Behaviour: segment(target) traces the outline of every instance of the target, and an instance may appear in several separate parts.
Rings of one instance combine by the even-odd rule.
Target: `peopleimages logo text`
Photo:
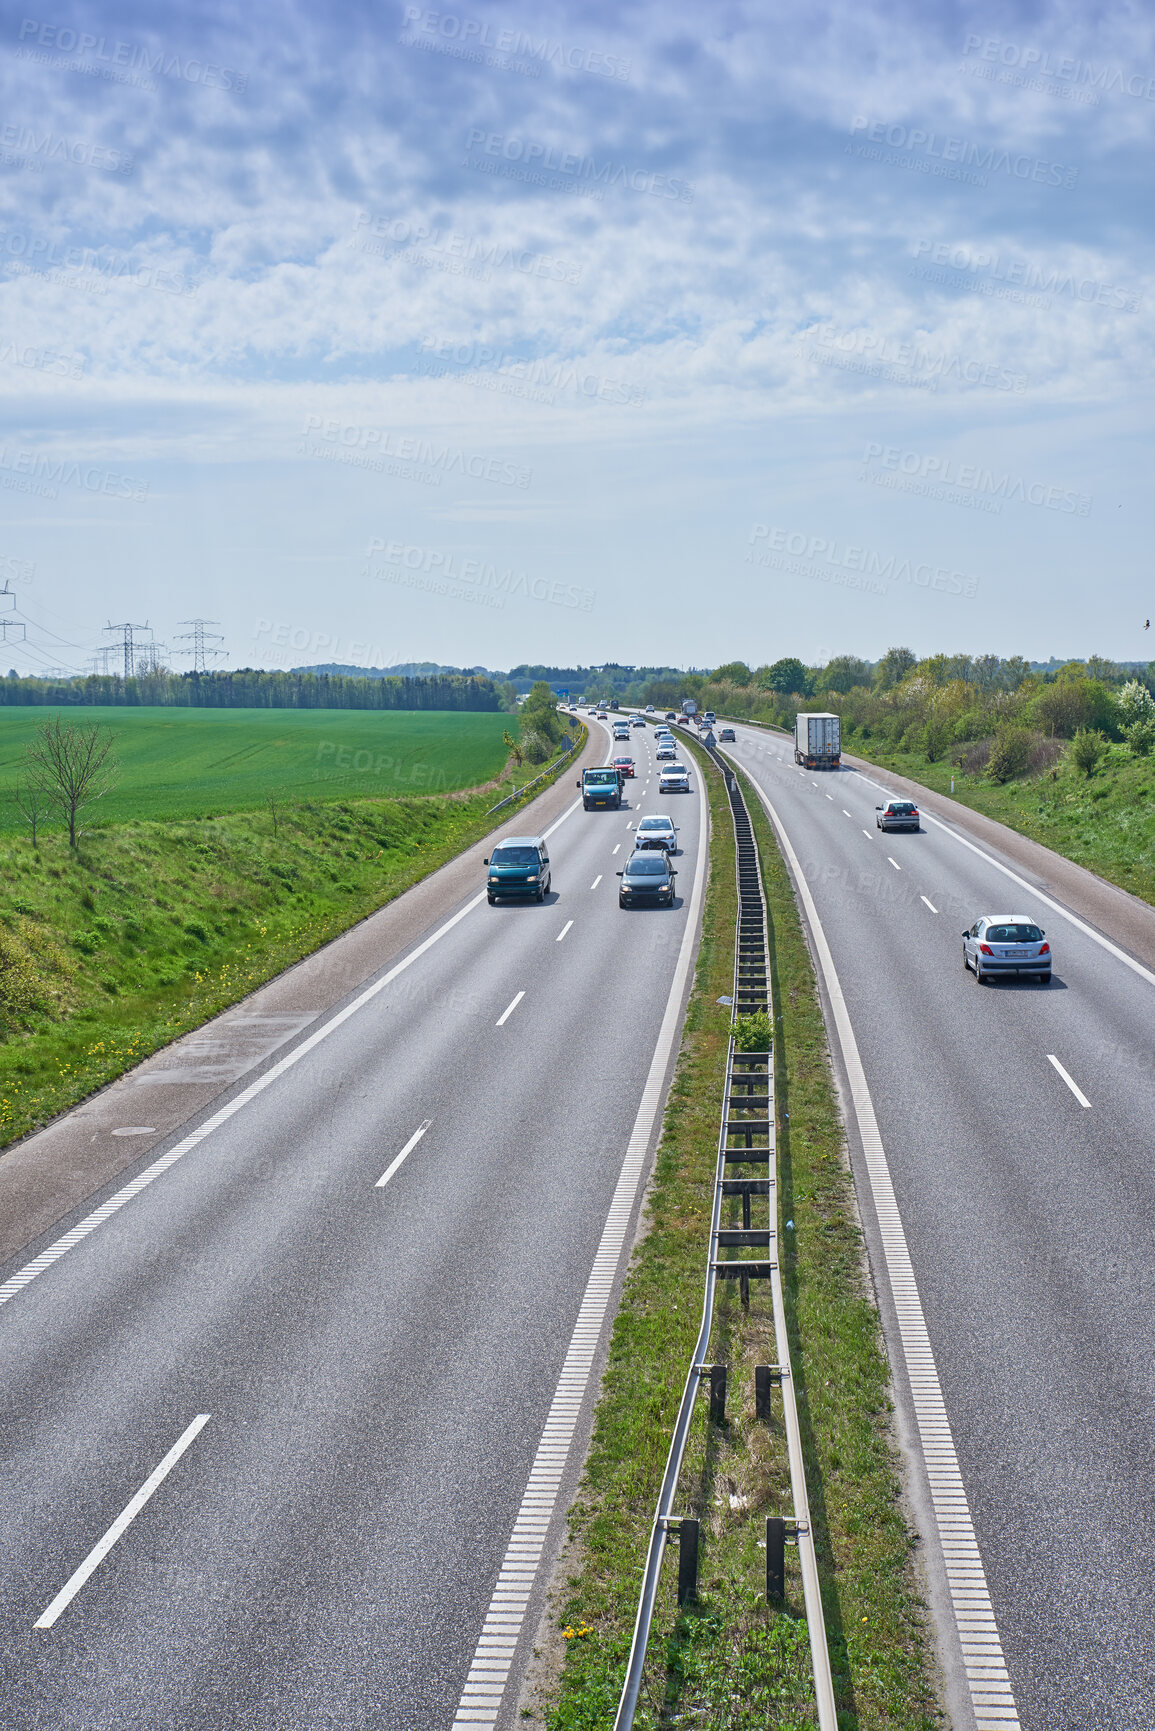
[[[880,470],[921,482],[999,500],[1017,501],[1070,514],[1088,516],[1094,497],[1065,488],[1037,481],[1032,482],[1009,472],[1000,473],[971,464],[958,464],[953,459],[902,450],[898,447],[868,442],[862,459],[865,465],[880,464]],[[884,474],[876,472],[870,477],[885,481]]]
[[[598,189],[614,186],[688,203],[693,202],[694,190],[692,183],[649,170],[633,168],[562,150],[544,142],[490,133],[480,128],[470,128],[467,140],[467,153],[479,146],[485,155],[520,165],[526,173],[543,177],[552,174]]]
[[[507,568],[502,570],[479,559],[459,559],[455,553],[373,537],[367,546],[367,559],[379,553],[387,564],[411,573],[454,584],[467,584],[503,597],[518,596],[585,612],[591,612],[597,598],[596,591],[558,580],[551,581]],[[394,580],[388,574],[370,569],[366,573],[387,581]]]
[[[246,88],[249,75],[193,57],[185,57],[164,48],[148,48],[59,25],[24,18],[18,32],[18,42],[61,55],[92,56],[97,63],[103,63],[110,68],[160,75],[213,88],[241,93]]]
[[[857,115],[851,122],[850,135],[872,146],[883,146],[892,151],[929,159],[928,172],[935,163],[969,175],[972,171],[980,175],[999,174],[1040,184],[1071,189],[1077,184],[1079,169],[1021,153],[1011,152],[994,145],[980,145],[961,138],[953,138],[922,128],[871,120]],[[985,178],[976,182],[985,186]],[[858,154],[869,154],[861,148]]]
[[[320,440],[330,447],[332,458],[378,472],[386,472],[386,462],[416,465],[435,477],[438,485],[442,475],[454,473],[503,485],[529,488],[533,470],[493,456],[464,450],[411,435],[396,436],[391,430],[370,426],[352,425],[310,414],[300,436],[304,442],[302,454],[315,456],[331,454],[308,444],[309,439]]]
[[[1065,84],[1102,91],[1112,91],[1148,101],[1155,100],[1155,77],[1137,73],[1128,73],[1120,68],[1100,65],[1097,69],[1093,63],[1069,57],[1053,57],[1049,51],[1026,47],[998,38],[986,38],[970,33],[965,40],[964,57],[975,56],[981,61],[1020,70],[1036,78],[1053,78]]]
[[[458,42],[466,48],[484,49],[501,56],[511,56],[518,60],[584,72],[620,81],[629,80],[630,62],[616,55],[566,44],[546,36],[538,38],[522,30],[506,27],[497,29],[491,22],[431,11],[410,4],[405,9],[402,29],[418,36],[418,32],[446,42]]]
[[[774,555],[785,553],[795,559],[821,562],[842,571],[858,574],[865,578],[907,583],[928,590],[972,599],[977,595],[979,579],[958,572],[860,546],[844,545],[835,540],[778,527],[755,523],[751,530],[745,563],[780,566]]]

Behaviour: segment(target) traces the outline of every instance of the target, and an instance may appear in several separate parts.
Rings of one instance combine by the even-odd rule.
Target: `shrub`
[[[1137,725],[1146,723],[1155,727],[1155,700],[1148,689],[1138,679],[1132,679],[1125,684],[1116,699],[1128,741],[1130,743],[1130,730]],[[1146,755],[1147,751],[1140,751],[1137,755]]]
[[[524,760],[534,766],[545,763],[551,756],[551,744],[537,728],[528,728],[522,727],[519,741]]]
[[[55,994],[38,972],[32,954],[16,933],[0,925],[0,1027],[6,1034],[21,1028],[30,1016],[51,1007],[55,1000]]]
[[[1070,748],[1071,760],[1086,776],[1090,776],[1098,765],[1106,750],[1106,741],[1100,730],[1080,728],[1075,735]]]
[[[1150,719],[1141,719],[1135,721],[1125,728],[1125,738],[1130,751],[1137,757],[1147,757],[1155,746],[1155,715]]]
[[[743,1052],[756,1052],[769,1051],[772,1043],[772,1029],[768,1012],[757,1011],[752,1013],[738,1016],[734,1023],[734,1035],[736,1050]]]
[[[990,753],[986,769],[987,775],[996,783],[1004,783],[1020,776],[1027,770],[1032,746],[1032,735],[1025,729],[1013,725],[1000,729]]]

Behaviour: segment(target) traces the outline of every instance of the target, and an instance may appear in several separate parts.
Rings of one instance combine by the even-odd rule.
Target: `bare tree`
[[[272,792],[266,796],[265,802],[271,818],[273,836],[276,841],[278,837],[278,823],[284,819],[286,812],[286,803],[281,795]]]
[[[12,793],[13,803],[30,828],[32,847],[37,848],[37,827],[46,820],[51,803],[48,790],[40,777],[34,774],[25,782],[17,784]]]
[[[26,749],[30,770],[43,785],[50,801],[68,820],[70,848],[77,846],[77,818],[83,808],[101,798],[116,781],[116,766],[111,754],[115,736],[97,724],[79,725],[64,721],[59,714],[40,725],[35,741]]]

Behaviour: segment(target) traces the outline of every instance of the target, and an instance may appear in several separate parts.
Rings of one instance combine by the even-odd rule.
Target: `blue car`
[[[503,839],[483,862],[488,868],[487,897],[490,906],[502,899],[532,899],[540,903],[551,888],[551,873],[546,841],[541,837],[515,837]]]

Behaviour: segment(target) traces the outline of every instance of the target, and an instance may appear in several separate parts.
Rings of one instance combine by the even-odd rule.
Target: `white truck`
[[[691,718],[695,716],[697,712],[697,702],[691,699],[685,699],[681,705],[681,711],[684,716]]]
[[[795,763],[809,769],[825,768],[832,769],[840,766],[840,717],[836,714],[824,712],[799,712],[796,717],[794,749]]]

